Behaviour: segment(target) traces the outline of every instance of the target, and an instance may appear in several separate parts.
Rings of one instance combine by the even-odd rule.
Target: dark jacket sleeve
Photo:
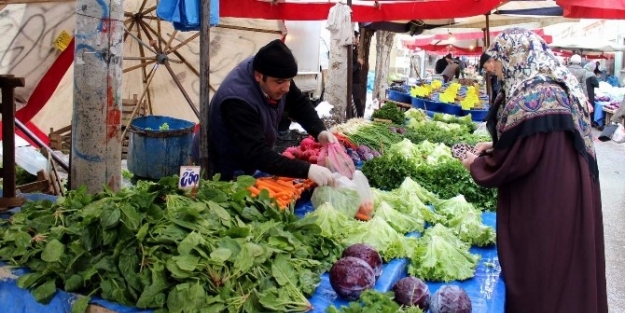
[[[273,175],[290,177],[295,178],[307,178],[310,165],[308,162],[289,159],[272,150],[267,144],[265,140],[262,124],[256,112],[246,103],[235,99],[225,100],[222,106],[222,114],[226,127],[231,134],[236,145],[249,164],[261,171]]]
[[[599,87],[599,82],[596,76],[593,75],[587,79],[587,82],[588,86],[591,86],[595,88]]]
[[[497,188],[503,185],[519,178],[534,170],[541,157],[545,143],[550,134],[539,134],[528,137],[521,138],[508,149],[495,149],[492,153],[476,158],[470,168],[470,172],[475,182],[480,186],[492,188]]]
[[[298,123],[311,135],[316,139],[321,131],[326,130],[325,126],[318,116],[317,112],[311,102],[309,97],[302,93],[300,89],[296,85],[292,80],[290,89],[286,96],[286,100],[285,111],[288,113],[289,117]]]

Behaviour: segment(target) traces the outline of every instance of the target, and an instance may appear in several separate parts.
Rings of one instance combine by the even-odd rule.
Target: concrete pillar
[[[123,38],[123,0],[77,0],[75,46],[74,81],[74,96],[72,126],[72,140],[70,189],[76,189],[84,184],[90,193],[100,192],[105,184],[115,191],[120,190],[121,180],[121,104]]]

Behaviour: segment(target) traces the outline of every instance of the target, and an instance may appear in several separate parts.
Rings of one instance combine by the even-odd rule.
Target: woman
[[[604,246],[600,190],[597,163],[592,141],[589,115],[584,94],[576,80],[559,62],[540,37],[525,29],[512,28],[504,31],[497,37],[488,52],[501,66],[503,78],[502,92],[486,124],[494,142],[478,144],[479,156],[468,153],[463,162],[478,185],[498,188],[497,225],[497,243],[503,278],[506,284],[505,313],[607,313]]]

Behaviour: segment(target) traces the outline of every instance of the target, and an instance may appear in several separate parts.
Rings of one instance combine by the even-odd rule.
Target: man
[[[492,103],[498,94],[500,89],[500,85],[498,76],[501,71],[501,64],[497,64],[493,58],[487,53],[483,53],[480,58],[479,69],[478,67],[478,72],[482,72],[483,69],[490,79],[491,88],[491,92],[489,95],[489,101]]]
[[[361,75],[362,67],[364,63],[363,59],[359,59],[358,56],[359,36],[359,32],[354,31],[353,55],[352,76],[352,94],[356,111],[357,117],[364,117],[365,105],[360,96],[361,82]]]
[[[452,80],[456,75],[460,65],[454,59],[450,59],[449,58],[447,67],[445,69],[442,73],[443,79],[444,77],[444,82],[446,83]]]
[[[595,88],[599,88],[599,77],[601,74],[601,72],[593,72],[594,70],[594,64],[590,62],[583,67],[589,72],[594,74],[586,78],[586,86],[587,94],[589,102],[593,109],[594,111],[595,105]]]
[[[333,184],[332,172],[324,167],[298,160],[289,159],[272,150],[276,141],[278,124],[284,110],[291,118],[299,123],[322,144],[333,143],[337,141],[333,134],[325,129],[324,124],[319,118],[309,98],[300,91],[291,79],[297,75],[298,67],[295,58],[287,46],[281,40],[274,40],[259,50],[256,55],[245,60],[238,65],[228,74],[211,100],[209,114],[208,154],[210,163],[209,175],[220,174],[222,179],[229,180],[243,174],[250,175],[257,170],[274,175],[298,178],[309,178],[320,186]]]
[[[567,67],[572,74],[576,77],[586,96],[588,99],[588,90],[586,82],[588,78],[595,76],[591,71],[589,71],[581,66],[582,60],[580,55],[575,54],[570,58],[569,62],[569,66]]]
[[[447,54],[445,57],[438,60],[437,61],[435,65],[435,73],[438,74],[442,74],[443,72],[449,64],[452,59],[452,55],[451,54]]]

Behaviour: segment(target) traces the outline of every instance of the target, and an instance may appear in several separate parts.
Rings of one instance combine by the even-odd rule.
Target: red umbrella
[[[565,17],[574,18],[612,19],[625,19],[625,0],[556,0],[556,3],[563,8]]]

